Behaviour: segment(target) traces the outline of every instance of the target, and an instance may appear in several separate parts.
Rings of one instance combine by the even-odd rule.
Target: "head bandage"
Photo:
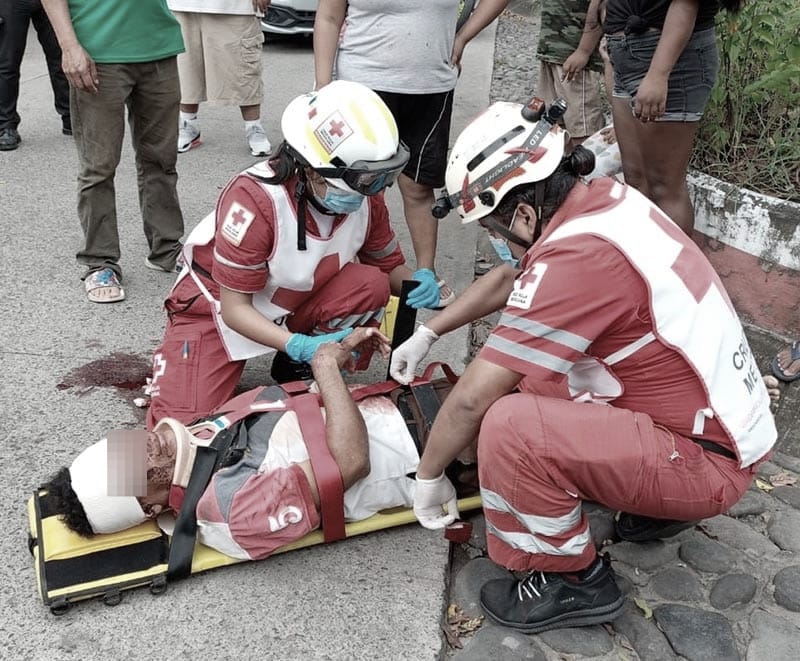
[[[105,438],[87,448],[76,457],[70,468],[71,485],[83,507],[93,531],[97,533],[113,533],[139,524],[147,518],[137,499],[132,496],[108,496],[108,462],[107,442]]]

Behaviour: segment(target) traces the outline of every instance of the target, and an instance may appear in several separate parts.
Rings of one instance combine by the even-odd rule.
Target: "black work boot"
[[[537,633],[556,628],[593,625],[611,621],[623,612],[624,598],[615,581],[613,571],[607,558],[599,557],[591,567],[574,575],[557,573],[533,572],[523,580],[499,579],[488,581],[481,589],[480,604],[489,617],[502,625],[529,633]]]
[[[15,128],[9,128],[0,129],[0,151],[8,151],[17,149],[21,141],[19,134]]]
[[[313,375],[310,364],[306,362],[296,361],[290,358],[285,352],[277,351],[274,356],[270,371],[270,375],[275,382],[279,384],[303,380],[313,380]]]
[[[615,528],[618,536],[624,541],[643,542],[666,538],[673,536],[684,530],[694,527],[700,521],[683,521],[664,519],[659,519],[621,512],[615,523]]]

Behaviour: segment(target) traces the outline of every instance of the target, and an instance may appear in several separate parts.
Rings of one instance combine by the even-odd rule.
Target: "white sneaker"
[[[253,156],[267,156],[271,152],[272,147],[262,126],[260,125],[254,125],[247,128],[245,135],[248,145]]]
[[[178,153],[183,153],[201,144],[200,135],[199,122],[195,120],[184,120],[181,124],[179,128],[178,144],[177,149]]]

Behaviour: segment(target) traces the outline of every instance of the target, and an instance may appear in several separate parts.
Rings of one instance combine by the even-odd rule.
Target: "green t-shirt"
[[[579,44],[583,32],[589,0],[541,0],[541,25],[537,56],[542,61],[561,65],[572,54]],[[601,72],[603,68],[603,63],[596,50],[590,58],[587,66],[590,70]]]
[[[67,0],[72,23],[78,40],[95,62],[104,64],[150,62],[173,56],[184,51],[184,47],[180,26],[166,5],[166,0]]]

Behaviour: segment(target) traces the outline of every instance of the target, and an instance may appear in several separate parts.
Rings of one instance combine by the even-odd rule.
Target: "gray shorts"
[[[715,83],[719,66],[715,30],[711,28],[693,34],[672,70],[669,79],[665,114],[658,121],[696,122],[700,120]],[[640,84],[647,73],[661,35],[661,31],[651,31],[638,35],[615,34],[606,36],[608,52],[614,69],[613,97],[630,99],[632,107]]]

